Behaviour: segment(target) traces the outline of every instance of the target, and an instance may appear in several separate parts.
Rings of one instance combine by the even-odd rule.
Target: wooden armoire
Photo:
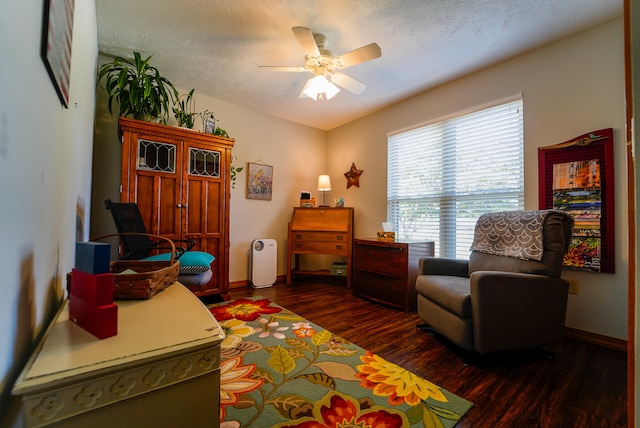
[[[149,232],[173,239],[192,239],[196,241],[195,250],[207,252],[215,256],[212,281],[203,286],[188,286],[198,296],[218,294],[228,297],[229,287],[229,219],[231,151],[235,140],[186,129],[156,124],[120,117],[119,126],[122,148],[121,202],[137,202]]]

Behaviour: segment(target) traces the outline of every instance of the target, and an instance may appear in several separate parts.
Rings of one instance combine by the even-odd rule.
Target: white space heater
[[[254,288],[262,288],[271,286],[277,281],[277,242],[273,239],[257,239],[252,242],[251,261],[251,283]]]

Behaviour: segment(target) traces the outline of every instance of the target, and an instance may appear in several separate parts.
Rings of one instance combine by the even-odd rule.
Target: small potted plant
[[[104,87],[108,95],[108,110],[113,116],[112,105],[114,100],[119,103],[119,116],[132,117],[139,120],[152,121],[159,118],[162,122],[166,124],[171,107],[178,96],[178,92],[170,81],[161,75],[157,68],[150,65],[149,62],[152,56],[142,59],[140,52],[133,52],[134,56],[133,60],[117,56],[112,61],[101,66],[98,72],[98,85],[104,79]]]
[[[195,112],[195,102],[193,98],[194,88],[188,94],[184,94],[177,98],[173,108],[173,112],[179,127],[185,127],[183,128],[193,129],[195,120],[200,114]]]
[[[223,129],[219,127],[216,127],[213,133],[213,135],[221,136],[222,137],[227,138],[231,138],[227,132]]]
[[[213,113],[208,110],[204,110],[200,115],[202,119],[203,127],[203,132],[209,134],[214,134],[216,127],[216,120],[213,114]]]
[[[219,136],[226,138],[231,138],[227,132],[223,129],[217,126],[217,121],[214,116],[212,112],[208,110],[204,110],[200,115],[202,119],[203,123],[203,132],[214,135]]]
[[[232,155],[231,159],[230,174],[231,184],[232,188],[235,188],[235,183],[237,176],[237,174],[243,170],[245,168],[241,167],[235,167],[234,162],[234,161],[237,157]]]

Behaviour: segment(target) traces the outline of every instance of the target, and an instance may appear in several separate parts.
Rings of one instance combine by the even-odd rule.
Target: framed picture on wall
[[[591,132],[557,145],[538,148],[539,170],[539,209],[557,209],[569,213],[574,219],[574,229],[569,248],[563,260],[563,266],[572,269],[593,272],[614,272],[614,247],[615,243],[614,210],[613,130],[609,128]]]
[[[45,0],[44,3],[41,45],[40,53],[48,73],[53,83],[55,89],[64,107],[68,109],[71,65],[74,7],[74,0]]]
[[[249,162],[247,169],[247,190],[246,194],[247,199],[272,200],[273,167],[262,163],[255,163]]]

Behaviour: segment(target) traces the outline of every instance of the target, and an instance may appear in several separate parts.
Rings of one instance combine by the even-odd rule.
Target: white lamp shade
[[[331,186],[330,177],[329,175],[320,175],[318,179],[318,190],[321,191],[327,191],[331,190]]]
[[[298,98],[308,97],[317,100],[326,100],[330,99],[338,93],[340,89],[333,83],[327,80],[325,76],[320,74],[308,80]]]

